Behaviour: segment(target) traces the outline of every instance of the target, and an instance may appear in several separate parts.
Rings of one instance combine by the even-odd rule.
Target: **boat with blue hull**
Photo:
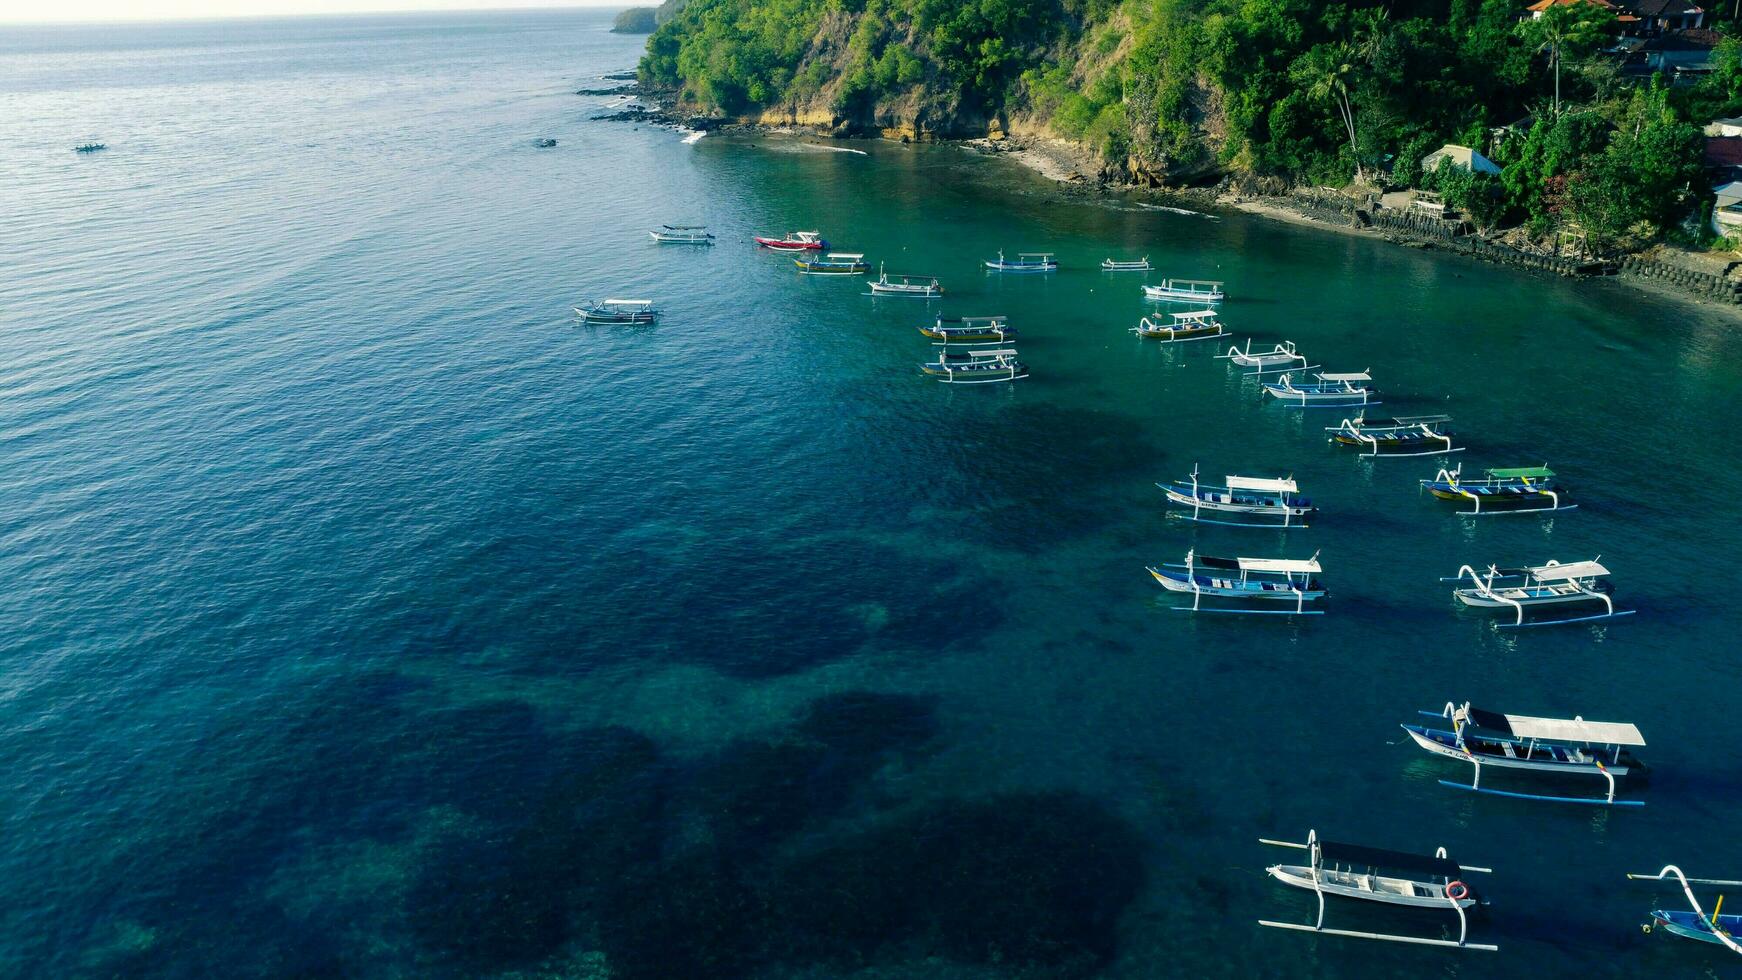
[[[988,271],[1018,273],[1044,273],[1057,271],[1058,265],[1053,253],[1020,253],[1015,260],[1007,259],[1001,250],[996,259],[984,261]]]
[[[1317,579],[1321,569],[1316,555],[1306,560],[1240,557],[1234,558],[1200,557],[1189,550],[1184,563],[1148,567],[1147,571],[1167,591],[1192,595],[1192,605],[1169,607],[1181,611],[1257,615],[1321,615],[1323,610],[1306,609],[1306,603],[1323,599],[1326,593]],[[1204,598],[1242,603],[1291,603],[1293,608],[1282,609],[1239,607],[1227,608],[1202,606]]]
[[[1472,781],[1468,784],[1441,779],[1440,785],[1485,794],[1540,801],[1613,806],[1643,806],[1643,801],[1616,798],[1620,781],[1644,776],[1648,770],[1631,752],[1647,743],[1633,724],[1505,714],[1448,702],[1440,712],[1421,711],[1424,717],[1442,720],[1440,724],[1405,724],[1401,726],[1418,746],[1436,756],[1472,765]],[[1605,791],[1601,796],[1574,796],[1502,790],[1480,785],[1484,767],[1536,775],[1600,781]]]
[[[1195,465],[1188,481],[1155,484],[1166,493],[1169,503],[1190,509],[1190,513],[1180,515],[1195,522],[1228,526],[1279,529],[1306,528],[1305,517],[1317,511],[1309,499],[1299,495],[1297,483],[1291,478],[1258,478],[1229,475],[1222,486],[1200,484],[1198,479],[1199,471]],[[1229,515],[1226,519],[1204,516],[1205,511],[1218,515]]]
[[[1379,392],[1372,387],[1370,374],[1364,371],[1351,373],[1317,373],[1311,376],[1318,380],[1307,382],[1297,381],[1292,374],[1286,373],[1274,381],[1262,382],[1262,387],[1267,394],[1286,405],[1301,408],[1337,408],[1380,404]]]
[[[1742,943],[1737,940],[1737,933],[1742,930],[1742,915],[1722,914],[1724,895],[1720,894],[1712,912],[1707,914],[1693,892],[1692,884],[1731,887],[1742,887],[1742,880],[1688,878],[1677,865],[1667,865],[1655,874],[1628,874],[1627,879],[1639,881],[1660,881],[1674,878],[1680,885],[1692,910],[1674,910],[1652,909],[1649,920],[1641,927],[1647,935],[1659,929],[1678,937],[1721,946],[1742,956]]]

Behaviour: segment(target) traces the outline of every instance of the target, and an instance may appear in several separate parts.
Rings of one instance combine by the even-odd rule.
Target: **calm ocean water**
[[[8,976],[1253,977],[1726,975],[1721,951],[1637,930],[1662,890],[1622,880],[1672,861],[1701,876],[1742,877],[1742,773],[1729,759],[1742,615],[1725,584],[1742,543],[1735,489],[1742,345],[1735,324],[1614,286],[1580,285],[1234,216],[1213,220],[1105,203],[1060,203],[1030,174],[952,149],[854,143],[870,156],[827,152],[798,137],[707,137],[587,120],[612,100],[572,94],[634,64],[640,41],[606,34],[607,13],[512,14],[8,30],[0,39],[0,585],[0,973]],[[1104,257],[1148,255],[1163,274],[1226,279],[1230,328],[1263,344],[1290,338],[1332,370],[1372,369],[1397,414],[1454,413],[1471,467],[1552,463],[1585,505],[1559,517],[1463,521],[1414,489],[1433,460],[1361,462],[1322,444],[1325,418],[1270,406],[1206,350],[1137,342],[1138,279],[1088,271]],[[1312,900],[1271,886],[1258,836],[1299,838],[1308,830],[1378,845],[1431,850],[1495,869],[1477,936],[1501,953],[1453,953],[1259,930],[1257,917],[1311,919]],[[1471,798],[1434,782],[1468,775],[1401,744],[1397,723],[1456,698],[1517,712],[1636,721],[1655,773],[1637,813]],[[1607,626],[1503,635],[1454,605],[1437,577],[1471,564],[1600,556],[1636,617]],[[1142,569],[1196,547],[1211,553],[1323,555],[1330,615],[1298,623],[1174,614]],[[1198,462],[1206,473],[1294,474],[1325,510],[1313,528],[1281,534],[1192,527],[1166,517],[1154,484]],[[950,389],[917,376],[928,347],[912,328],[933,311],[1010,314],[1034,377],[1016,385]],[[898,271],[941,275],[950,294],[940,306],[865,298],[856,281],[802,278],[747,236],[809,227]],[[574,327],[569,306],[605,294],[654,297],[669,317],[651,331]],[[998,250],[1054,249],[1066,269],[1043,278],[988,278],[977,263]],[[646,228],[706,220],[722,241],[703,251],[653,247]],[[1409,930],[1440,922],[1332,908],[1343,926]]]

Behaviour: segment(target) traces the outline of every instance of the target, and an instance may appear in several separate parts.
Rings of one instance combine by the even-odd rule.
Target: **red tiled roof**
[[[1705,142],[1704,161],[1707,167],[1742,167],[1742,136],[1736,137],[1708,137]]]

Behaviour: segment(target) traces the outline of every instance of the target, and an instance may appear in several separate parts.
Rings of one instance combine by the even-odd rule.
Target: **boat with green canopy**
[[[1461,476],[1461,466],[1440,470],[1435,478],[1420,480],[1421,487],[1439,499],[1454,501],[1470,500],[1473,509],[1459,513],[1477,516],[1567,510],[1576,508],[1577,504],[1566,502],[1564,489],[1549,466],[1541,466],[1487,469],[1482,478],[1466,479]]]

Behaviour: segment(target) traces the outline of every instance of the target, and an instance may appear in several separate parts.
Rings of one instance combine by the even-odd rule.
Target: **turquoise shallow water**
[[[638,41],[605,34],[606,15],[557,13],[18,30],[0,39],[0,111],[12,135],[0,161],[0,582],[0,885],[0,971],[12,975],[487,975],[522,969],[591,976],[1019,976],[1724,975],[1717,953],[1636,929],[1662,890],[1621,880],[1673,860],[1700,876],[1737,877],[1742,779],[1724,747],[1736,706],[1736,603],[1702,588],[1742,546],[1732,489],[1741,345],[1733,323],[1610,285],[1578,285],[1229,214],[1213,221],[1111,202],[1061,203],[1025,171],[949,148],[857,143],[869,156],[821,151],[798,137],[706,137],[587,120],[610,100],[571,94],[634,62]],[[1089,271],[1107,255],[1149,255],[1160,273],[1227,280],[1229,327],[1264,344],[1290,338],[1331,369],[1372,369],[1395,413],[1451,412],[1470,445],[1466,466],[1553,463],[1584,505],[1554,519],[1460,520],[1413,489],[1433,460],[1362,462],[1322,444],[1327,417],[1279,409],[1203,350],[1136,341],[1137,278]],[[1503,952],[1456,954],[1259,931],[1259,916],[1309,918],[1312,903],[1269,885],[1257,839],[1309,829],[1384,846],[1431,849],[1496,869],[1479,935]],[[1399,743],[1412,711],[1466,698],[1505,710],[1636,721],[1655,772],[1638,813],[1469,798],[1434,783],[1467,775]],[[1467,563],[1599,555],[1637,616],[1611,626],[1506,635],[1454,607],[1438,578]],[[1170,613],[1142,568],[1187,550],[1323,555],[1330,614],[1301,624]],[[1166,517],[1153,484],[1197,463],[1209,473],[1293,473],[1325,511],[1312,528],[1283,535],[1192,527]],[[1015,385],[949,389],[916,373],[929,349],[912,328],[933,311],[1009,314],[1034,377]],[[892,269],[943,277],[943,304],[869,299],[855,282],[801,277],[747,237],[810,227]],[[669,316],[651,331],[573,327],[569,306],[605,294],[655,297]],[[1057,276],[988,278],[978,263],[999,249],[1057,251]],[[653,247],[644,230],[667,221],[708,221],[722,241],[703,251]],[[1411,920],[1334,908],[1351,928],[1411,928]]]

